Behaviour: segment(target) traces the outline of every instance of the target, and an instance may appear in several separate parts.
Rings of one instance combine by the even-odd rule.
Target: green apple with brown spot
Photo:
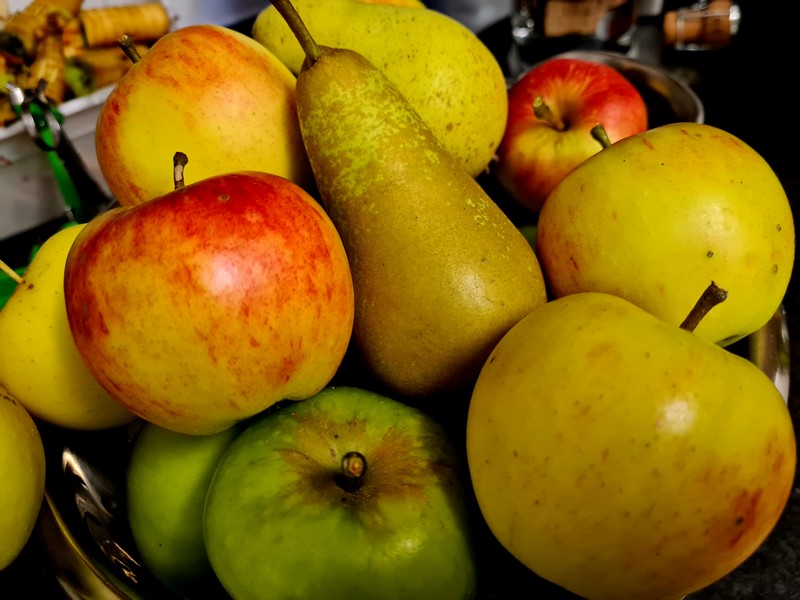
[[[333,386],[300,403],[286,403],[251,422],[222,455],[206,498],[204,535],[211,565],[223,585],[234,598],[332,598],[398,600],[442,600],[474,598],[477,591],[473,523],[463,456],[446,431],[434,418],[408,405],[363,389]]]

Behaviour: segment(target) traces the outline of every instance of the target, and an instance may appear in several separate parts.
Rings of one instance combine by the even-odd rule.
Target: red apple
[[[603,63],[568,57],[556,57],[536,65],[521,77],[509,90],[509,114],[504,135],[497,152],[496,177],[506,191],[525,207],[538,212],[551,190],[576,166],[603,148],[590,131],[598,124],[603,126],[611,143],[648,129],[647,107],[641,94],[629,80],[614,68]]]
[[[279,176],[257,172],[239,172],[207,178],[141,204],[115,209],[91,220],[75,240],[67,258],[64,283],[68,321],[75,343],[90,371],[118,402],[139,416],[166,429],[189,434],[214,434],[282,399],[304,399],[321,390],[335,374],[350,340],[354,310],[352,278],[340,236],[321,206],[299,186]]]

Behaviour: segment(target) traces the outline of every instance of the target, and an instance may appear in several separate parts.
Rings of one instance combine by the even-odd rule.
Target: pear
[[[351,266],[355,295],[354,338],[370,370],[395,391],[412,397],[454,390],[474,380],[491,348],[514,323],[546,300],[543,277],[536,256],[525,238],[477,183],[442,146],[398,89],[382,72],[356,51],[318,46],[288,0],[274,1],[308,51],[308,67],[298,75],[296,92],[301,133],[322,200],[343,241]]]
[[[454,19],[414,1],[314,0],[295,0],[294,5],[318,43],[332,47],[348,48],[361,54],[381,70],[399,89],[446,148],[474,178],[485,170],[492,159],[503,135],[508,114],[506,86],[502,69],[492,53],[474,33]],[[274,5],[258,14],[251,34],[293,72],[299,74],[306,55]]]
[[[538,218],[537,251],[553,297],[584,291],[601,291],[621,296],[677,326],[683,317],[683,307],[693,304],[698,290],[712,279],[729,292],[730,298],[701,322],[695,334],[726,346],[760,329],[776,313],[786,292],[794,263],[795,232],[791,207],[780,181],[767,162],[741,139],[708,124],[674,123],[652,129],[609,145],[570,172],[549,195]]]
[[[795,437],[789,410],[775,384],[751,362],[692,333],[689,322],[683,328],[665,322],[620,297],[600,292],[583,292],[555,299],[526,316],[499,342],[479,375],[469,406],[466,445],[469,469],[480,510],[497,539],[519,560],[540,576],[588,599],[676,599],[708,585],[735,569],[761,545],[780,517],[791,491],[796,465]]]
[[[75,345],[68,321],[64,289],[64,272],[68,254],[74,241],[87,224],[77,224],[58,231],[46,240],[38,250],[0,315],[0,382],[34,417],[61,427],[82,430],[97,430],[123,425],[134,420],[135,416],[120,404],[101,386],[88,369]]]

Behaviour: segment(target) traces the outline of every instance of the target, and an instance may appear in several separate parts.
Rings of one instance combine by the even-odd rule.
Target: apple
[[[86,224],[76,224],[60,230],[44,241],[0,313],[0,383],[21,402],[33,417],[61,427],[79,430],[96,430],[116,427],[133,421],[135,416],[117,402],[97,381],[85,365],[74,343],[67,317],[64,289],[64,273],[67,256],[72,244]]]
[[[204,523],[206,545],[211,565],[225,589],[235,598],[296,598],[465,599],[476,594],[476,564],[463,457],[439,422],[426,413],[398,401],[360,388],[333,386],[300,403],[286,403],[251,422],[226,451],[218,465],[207,496]]]
[[[19,556],[31,535],[44,498],[45,482],[45,454],[42,439],[35,423],[23,405],[6,391],[0,387],[0,479],[3,483],[0,487],[0,570],[5,569]]]
[[[250,171],[210,177],[141,204],[109,210],[89,222],[75,240],[66,261],[64,283],[67,316],[75,344],[89,370],[106,390],[121,404],[140,417],[170,430],[197,435],[217,433],[283,399],[304,399],[321,390],[335,374],[350,341],[354,310],[353,287],[348,261],[339,234],[320,205],[299,186],[277,175]]]
[[[157,579],[172,589],[189,597],[203,590],[206,597],[211,587],[219,585],[208,560],[203,537],[203,514],[206,494],[220,457],[241,430],[237,425],[217,433],[203,436],[189,435],[168,430],[151,423],[144,422],[133,441],[126,476],[126,496],[128,521],[135,544],[143,563]]]
[[[242,170],[263,171],[283,176],[307,189],[313,181],[299,129],[295,101],[295,77],[271,52],[251,38],[234,30],[214,25],[192,25],[175,30],[160,38],[145,55],[138,59],[117,84],[102,106],[97,120],[95,139],[98,164],[111,192],[122,206],[134,205],[169,192],[172,188],[172,179],[162,166],[168,164],[175,152],[191,153],[193,167],[191,183],[215,175]]]
[[[677,326],[710,280],[728,291],[728,299],[703,319],[694,333],[705,339],[726,346],[762,328],[776,313],[786,293],[794,267],[795,235],[792,206],[778,177],[761,155],[739,138],[717,127],[695,123],[668,123],[612,144],[579,165],[552,191],[538,217],[536,249],[552,298],[580,292],[597,291],[615,294]]]
[[[598,124],[602,125],[611,143],[646,130],[648,126],[647,106],[641,94],[629,80],[613,67],[602,63],[570,57],[555,57],[535,65],[513,84],[508,93],[509,112],[505,131],[497,151],[494,172],[501,186],[519,203],[534,212],[538,212],[551,191],[569,172],[586,159],[602,149],[602,145],[593,137],[591,130]]]
[[[642,599],[675,600],[705,587],[737,568],[758,548],[774,528],[786,505],[795,478],[796,446],[791,415],[776,385],[753,363],[696,335],[693,331],[663,321],[622,298],[608,293],[585,292],[554,299],[528,314],[501,339],[481,371],[471,397],[467,416],[466,445],[469,471],[480,510],[494,535],[510,553],[539,576],[585,598],[616,600]],[[714,313],[713,295],[703,294],[699,307]],[[694,325],[698,311],[686,309]]]

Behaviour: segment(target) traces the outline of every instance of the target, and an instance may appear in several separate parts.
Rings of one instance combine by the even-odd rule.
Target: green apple
[[[0,570],[4,569],[16,559],[26,544],[33,530],[44,497],[45,479],[45,456],[43,443],[35,422],[25,408],[6,391],[0,387],[0,482]]]
[[[449,599],[472,598],[476,592],[476,563],[463,457],[438,421],[411,406],[359,388],[331,386],[305,401],[287,404],[253,421],[228,449],[219,464],[206,498],[205,539],[211,565],[225,588],[234,598],[248,598]]]
[[[791,415],[776,385],[752,363],[682,328],[664,322],[620,297],[589,291],[555,299],[527,315],[498,343],[479,375],[469,406],[466,443],[469,469],[479,507],[494,535],[516,558],[540,576],[588,599],[676,599],[701,589],[735,569],[757,549],[777,523],[792,489],[797,458]]]
[[[181,591],[205,589],[216,583],[207,555],[203,539],[203,513],[206,494],[220,457],[239,432],[239,427],[235,426],[214,434],[197,436],[176,432],[145,422],[134,440],[127,472],[126,500],[130,527],[137,548],[144,564],[161,582],[173,589]]]

